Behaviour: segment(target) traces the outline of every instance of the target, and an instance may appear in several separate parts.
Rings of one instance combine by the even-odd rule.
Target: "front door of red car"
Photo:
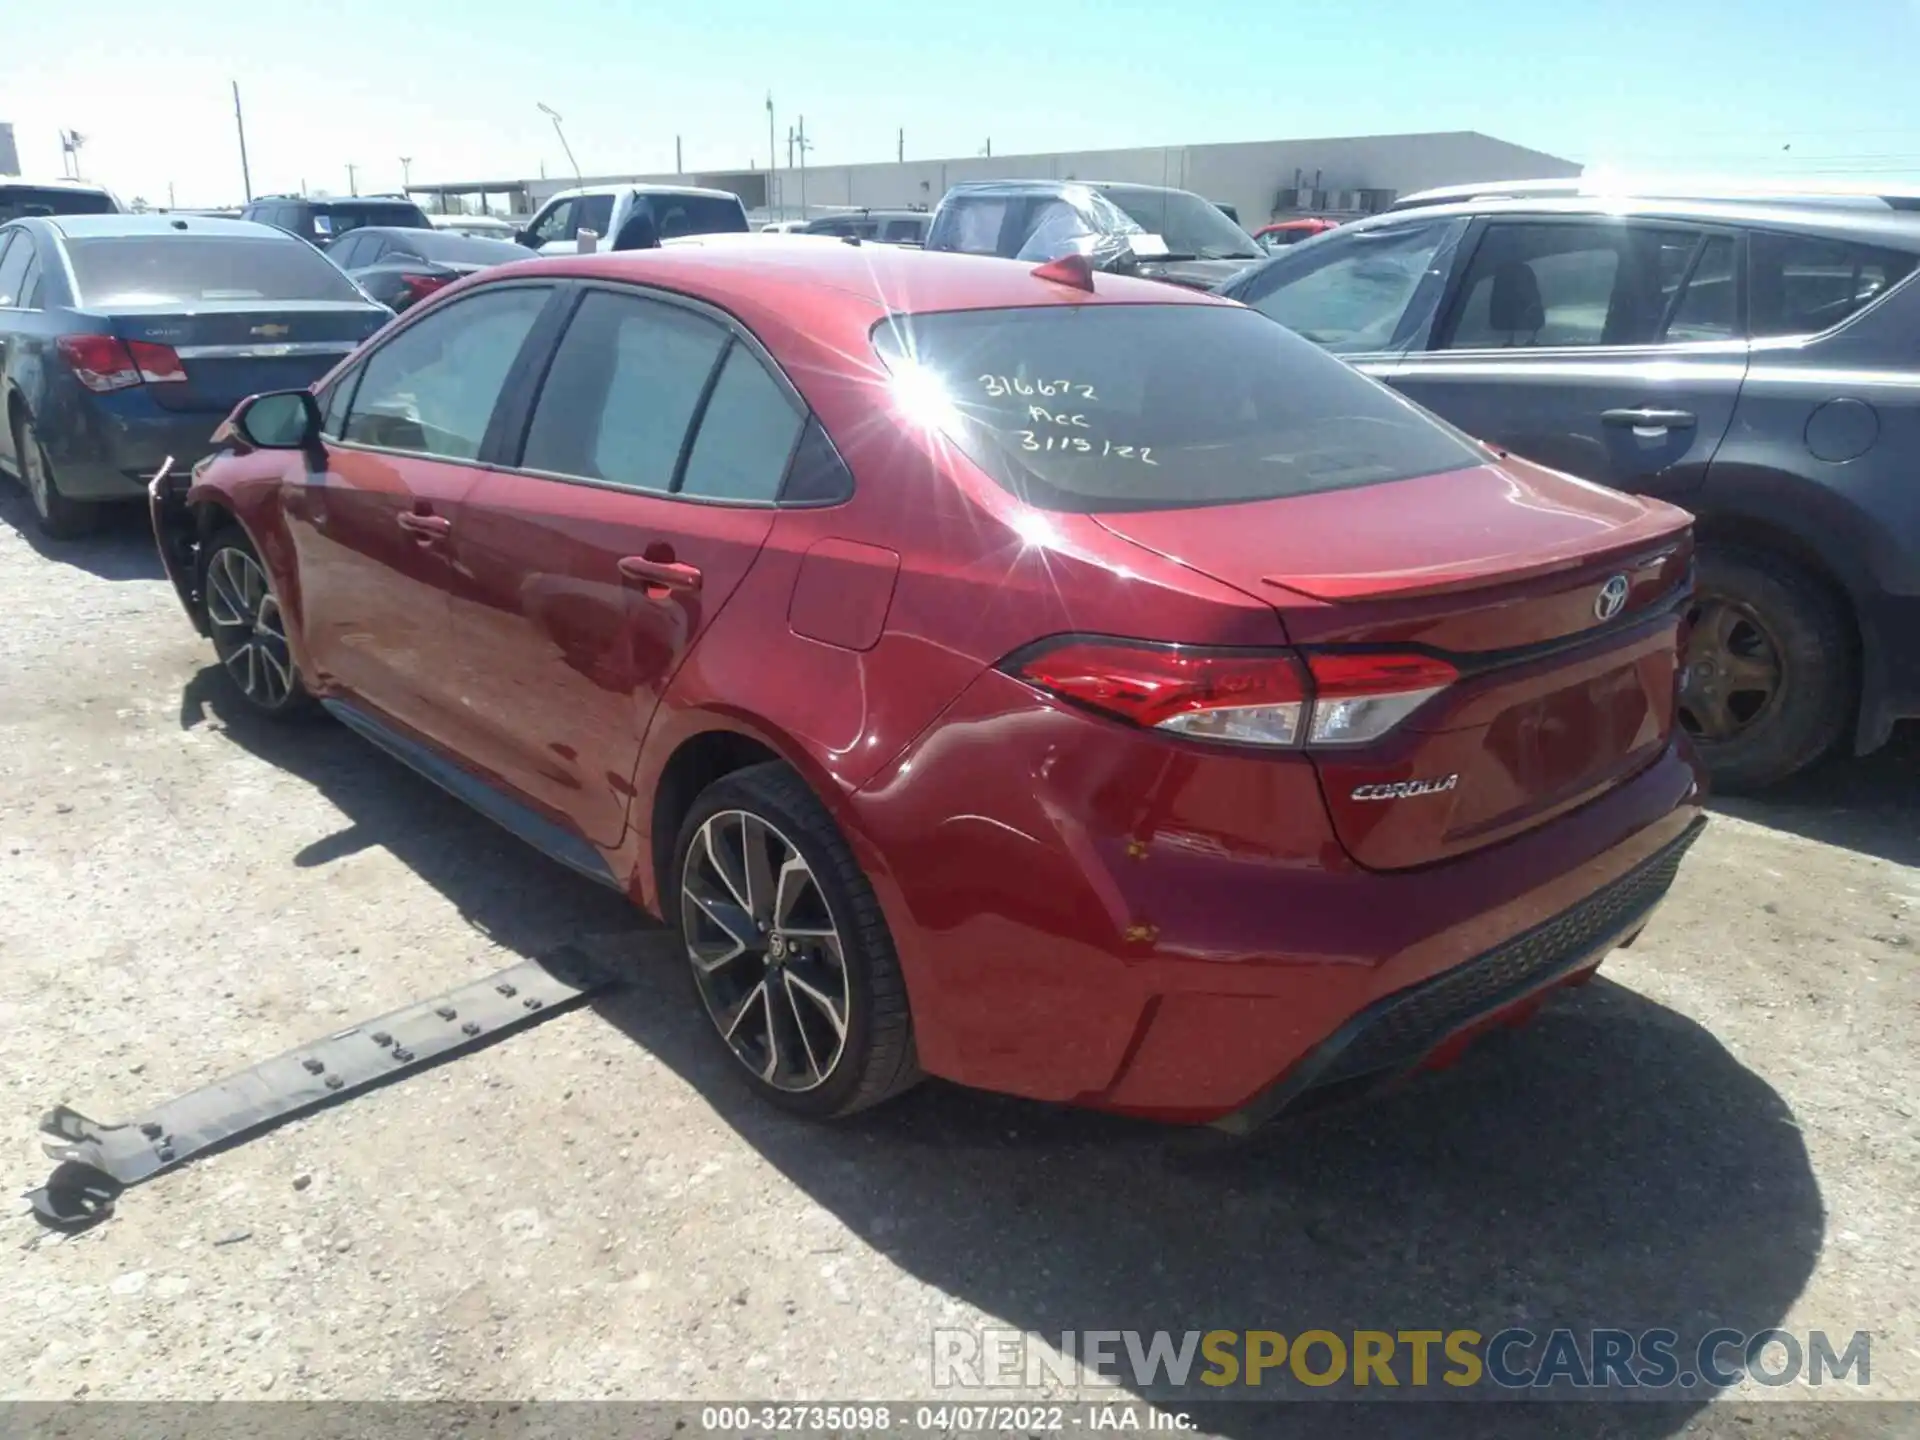
[[[461,504],[481,473],[474,466],[506,376],[553,286],[503,286],[451,302],[394,334],[328,392],[324,467],[290,464],[284,509],[297,560],[300,625],[309,663],[322,687],[336,687],[427,737],[449,744],[458,728],[456,660],[450,637],[451,546]]]
[[[474,727],[475,757],[542,809],[605,847],[624,835],[638,746],[657,702],[686,656],[748,571],[772,527],[774,502],[802,425],[803,411],[752,346],[715,315],[630,289],[591,287],[584,290],[527,420],[524,447],[484,475],[467,500],[454,551],[462,579],[453,603],[463,659],[462,702]]]

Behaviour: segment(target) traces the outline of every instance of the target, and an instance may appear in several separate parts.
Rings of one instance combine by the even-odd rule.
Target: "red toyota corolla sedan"
[[[1172,1120],[1244,1126],[1291,1105],[1363,1090],[1448,1057],[1480,1029],[1520,1017],[1640,932],[1701,824],[1702,781],[1675,724],[1676,640],[1692,565],[1688,515],[1491,452],[1248,308],[1086,268],[757,235],[634,253],[522,262],[461,282],[393,323],[315,389],[253,398],[222,428],[226,451],[153,497],[162,553],[189,612],[249,705],[282,716],[314,703],[538,848],[675,925],[713,1032],[768,1098],[817,1116],[869,1106],[930,1073],[975,1086]]]

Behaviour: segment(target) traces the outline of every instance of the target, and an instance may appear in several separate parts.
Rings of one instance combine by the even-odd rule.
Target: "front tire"
[[[703,791],[683,821],[674,851],[666,912],[679,926],[695,989],[719,1039],[759,1095],[791,1111],[816,1118],[840,1117],[882,1102],[917,1083],[918,1072],[906,993],[895,950],[876,898],[844,838],[819,800],[788,766],[771,762],[726,775]]]
[[[256,714],[278,719],[303,715],[313,703],[293,660],[286,638],[284,616],[263,562],[242,531],[229,527],[219,531],[207,541],[202,558],[201,588],[214,647],[223,670],[241,700]]]
[[[54,470],[31,420],[23,415],[15,415],[13,423],[13,439],[17,470],[35,511],[38,528],[47,537],[58,540],[76,539],[92,531],[97,523],[98,506],[69,499],[61,493]]]
[[[1858,681],[1853,631],[1845,610],[1828,588],[1783,557],[1744,549],[1708,547],[1701,550],[1682,678],[1680,716],[1717,788],[1731,791],[1758,790],[1783,781],[1823,756],[1840,740],[1853,714]]]

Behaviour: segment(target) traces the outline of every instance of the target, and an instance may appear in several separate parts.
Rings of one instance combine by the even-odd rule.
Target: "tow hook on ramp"
[[[120,1192],[211,1151],[264,1132],[300,1114],[312,1112],[564,1012],[620,980],[615,945],[572,944],[308,1044],[170,1101],[132,1120],[108,1124],[59,1104],[42,1117],[43,1149],[58,1165],[46,1183],[26,1196],[42,1223],[65,1230],[82,1230],[109,1217]]]

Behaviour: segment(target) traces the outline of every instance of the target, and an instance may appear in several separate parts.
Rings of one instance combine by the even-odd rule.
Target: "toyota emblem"
[[[1593,608],[1596,619],[1604,623],[1617,616],[1625,606],[1629,592],[1629,580],[1624,574],[1615,574],[1603,585],[1595,597]]]

